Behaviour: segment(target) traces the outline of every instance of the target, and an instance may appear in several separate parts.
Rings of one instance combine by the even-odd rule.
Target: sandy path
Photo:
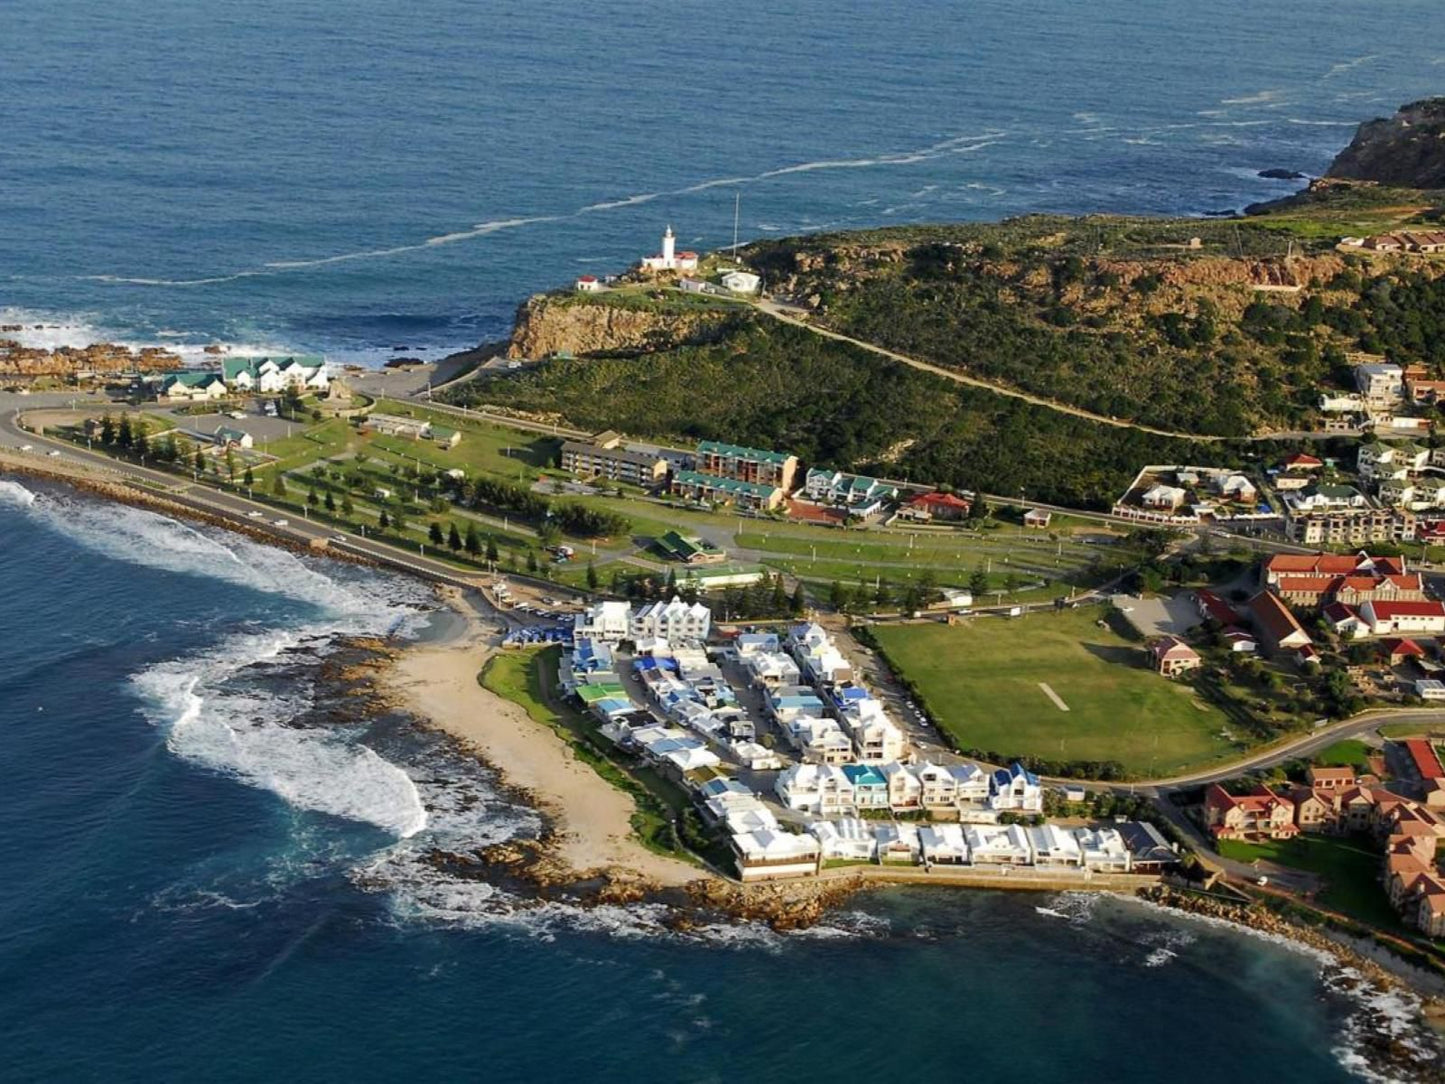
[[[551,729],[533,720],[521,707],[480,686],[476,677],[497,646],[498,635],[484,626],[472,605],[455,593],[448,602],[466,618],[466,631],[448,642],[404,649],[384,682],[392,692],[413,713],[468,744],[511,785],[527,791],[556,825],[556,857],[578,873],[602,869],[627,870],[662,885],[679,885],[707,875],[698,868],[648,851],[632,836],[630,819],[636,808],[631,797],[613,787],[575,757],[569,745]]]

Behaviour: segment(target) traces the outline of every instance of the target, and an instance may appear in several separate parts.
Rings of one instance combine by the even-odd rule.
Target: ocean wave
[[[7,480],[0,479],[0,504],[8,504],[23,507],[28,507],[34,503],[36,495],[19,483]]]
[[[273,341],[262,339],[251,341],[219,341],[215,338],[169,329],[162,329],[141,337],[109,327],[99,317],[86,313],[59,313],[6,307],[0,309],[0,324],[18,325],[21,330],[5,332],[3,337],[17,341],[23,346],[34,349],[53,350],[64,347],[79,348],[102,342],[109,342],[135,350],[158,345],[180,356],[189,364],[215,363],[217,357],[232,354],[286,354],[294,351]],[[91,278],[111,279],[115,276],[92,276]]]
[[[286,630],[230,636],[202,655],[159,664],[132,676],[132,685],[146,704],[153,722],[166,730],[166,747],[176,755],[275,794],[296,807],[369,823],[405,839],[426,827],[427,815],[416,786],[407,773],[364,745],[337,734],[288,725],[310,706],[299,697],[228,688],[227,682],[245,670],[267,663],[308,636],[330,631],[321,627],[305,630]]]
[[[1379,59],[1378,54],[1368,54],[1347,61],[1334,64],[1320,79],[1325,80],[1330,79],[1350,71],[1365,64]]]

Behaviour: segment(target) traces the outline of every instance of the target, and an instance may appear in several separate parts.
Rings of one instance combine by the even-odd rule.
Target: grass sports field
[[[931,714],[960,747],[996,752],[1004,756],[1032,755],[1053,760],[1117,760],[1135,777],[1163,777],[1225,759],[1237,753],[1240,746],[1224,733],[1227,721],[1220,711],[1199,699],[1188,684],[1167,680],[1145,667],[1142,648],[1095,624],[1102,611],[1094,606],[1073,611],[1031,614],[1017,619],[979,617],[960,627],[937,624],[879,626],[873,630],[893,669],[913,682]]]

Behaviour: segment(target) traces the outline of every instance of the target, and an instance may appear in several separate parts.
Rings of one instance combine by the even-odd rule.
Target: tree
[[[198,445],[195,449],[192,460],[194,469],[197,474],[203,473],[206,467],[205,458],[203,452]]]
[[[829,604],[832,609],[839,612],[843,610],[846,603],[846,596],[843,587],[840,582],[835,580],[830,584],[829,595]]]
[[[447,542],[448,546],[454,553],[460,552],[463,547],[463,540],[460,532],[455,522],[450,523]]]
[[[538,562],[535,550],[529,548],[527,552],[526,565],[527,571],[531,573],[536,573],[538,569]]]
[[[317,491],[313,488],[308,490],[307,501],[308,506],[314,508],[318,506],[320,501]]]
[[[482,550],[480,537],[474,524],[469,524],[464,539],[464,547],[468,555],[474,559],[478,557]],[[488,560],[494,562],[495,558],[488,555]]]
[[[113,444],[116,438],[116,429],[114,421],[110,414],[107,413],[102,416],[100,431],[100,440],[103,445],[109,445]]]
[[[806,596],[801,579],[796,585],[789,604],[789,612],[794,616],[800,616],[805,612],[806,606]]]
[[[236,472],[236,461],[234,448],[228,444],[225,454],[225,461],[228,473],[229,480],[234,484]]]
[[[499,554],[497,544],[494,537],[489,535],[487,539],[485,555],[488,562],[496,563],[499,559]]]
[[[329,488],[324,495],[324,507],[328,513],[335,513],[337,509],[336,502],[333,494]]]
[[[780,574],[773,577],[770,605],[771,613],[780,615],[786,612],[788,600],[782,576]]]
[[[987,572],[981,564],[975,568],[969,579],[969,588],[972,595],[977,599],[986,594],[989,586]]]
[[[128,450],[134,445],[134,434],[129,415],[122,415],[117,434],[116,443],[120,448]]]
[[[349,495],[344,493],[341,504],[341,511],[344,516],[349,517],[354,514],[354,505]]]
[[[432,521],[429,527],[428,536],[430,542],[435,546],[440,547],[444,541],[444,535],[441,527],[436,521]]]
[[[379,512],[378,527],[379,530],[384,531],[388,529],[390,525],[390,518],[386,510],[384,509]]]
[[[392,526],[398,534],[402,534],[407,530],[408,526],[403,510],[399,509],[392,514]]]
[[[287,489],[284,474],[278,467],[273,475],[272,490],[273,494],[277,496],[285,496]]]
[[[247,466],[243,475],[243,483],[248,487],[254,486],[254,473],[252,467]]]
[[[148,427],[144,421],[138,421],[135,427],[135,448],[139,457],[143,458],[150,452]]]
[[[589,561],[586,567],[586,581],[588,589],[594,591],[599,587],[600,579],[593,562]]]

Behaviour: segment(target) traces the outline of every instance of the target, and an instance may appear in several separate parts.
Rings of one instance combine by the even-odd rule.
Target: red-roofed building
[[[1311,788],[1318,790],[1343,791],[1350,789],[1355,785],[1355,770],[1351,767],[1310,767],[1307,771],[1307,779]]]
[[[1322,459],[1303,453],[1295,453],[1287,458],[1283,464],[1283,469],[1287,471],[1310,471],[1320,469],[1323,465]]]
[[[1277,554],[1270,557],[1262,567],[1262,580],[1266,586],[1273,586],[1283,575],[1319,575],[1342,576],[1358,574],[1393,575],[1403,574],[1408,570],[1404,557],[1382,556],[1376,558],[1361,552],[1354,555],[1319,554],[1311,555]]]
[[[1196,606],[1202,619],[1212,620],[1225,627],[1235,625],[1240,619],[1238,612],[1216,593],[1207,589],[1201,589],[1195,593]]]
[[[1346,639],[1351,639],[1361,634],[1364,630],[1364,624],[1355,609],[1343,603],[1336,602],[1328,604],[1322,608],[1322,616],[1336,634]]]
[[[1292,604],[1313,606],[1325,602],[1339,601],[1351,605],[1358,605],[1366,601],[1419,601],[1425,598],[1423,581],[1418,573],[1374,575],[1370,574],[1334,575],[1312,573],[1308,574],[1281,574],[1273,585],[1275,591]]]
[[[1205,824],[1216,839],[1267,838],[1289,838],[1298,834],[1299,828],[1294,822],[1294,804],[1290,799],[1261,785],[1248,795],[1232,795],[1215,783],[1206,790],[1204,805]]]
[[[576,280],[575,287],[578,292],[599,292],[602,284],[595,275],[585,274],[580,276]]]
[[[1445,778],[1445,771],[1431,743],[1423,739],[1409,739],[1403,743],[1410,758],[1411,766],[1422,781]]]
[[[1360,617],[1372,633],[1378,635],[1399,632],[1445,632],[1445,603],[1430,601],[1379,602],[1371,600],[1364,603],[1359,609]]]
[[[1279,597],[1268,591],[1262,591],[1251,599],[1250,606],[1256,628],[1268,651],[1274,653],[1297,651],[1310,645],[1311,639],[1285,604]]]
[[[927,521],[935,519],[953,521],[962,520],[968,516],[971,506],[971,502],[952,493],[932,492],[919,495],[913,498],[904,505],[899,514],[905,517],[923,521]]]
[[[1172,636],[1167,636],[1148,647],[1151,664],[1156,671],[1167,677],[1173,677],[1179,674],[1199,667],[1202,661],[1199,655],[1180,638]]]
[[[1388,654],[1390,666],[1396,666],[1411,658],[1422,658],[1426,654],[1423,648],[1412,640],[1400,638],[1392,638],[1381,641],[1381,645]]]

